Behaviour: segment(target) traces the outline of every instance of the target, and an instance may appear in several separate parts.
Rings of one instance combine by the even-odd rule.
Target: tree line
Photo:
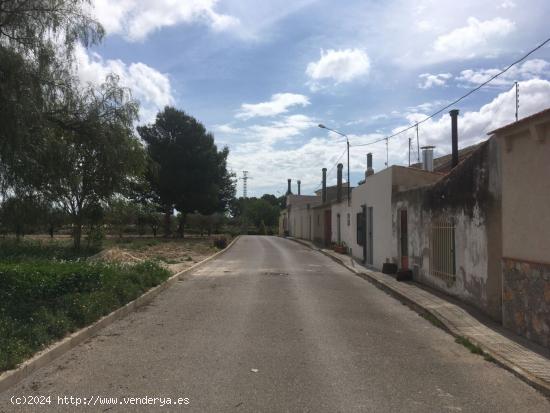
[[[77,76],[74,63],[74,49],[79,43],[87,47],[100,43],[104,35],[103,27],[87,12],[87,0],[11,0],[0,2],[0,153],[0,190],[3,226],[12,228],[15,233],[24,233],[25,227],[40,219],[51,221],[50,230],[54,227],[61,215],[68,219],[73,230],[75,248],[80,248],[83,226],[99,221],[104,211],[111,210],[125,201],[137,202],[150,210],[161,211],[165,214],[165,235],[171,234],[170,218],[176,208],[184,218],[189,213],[213,214],[225,212],[234,194],[234,183],[226,165],[228,148],[218,150],[213,137],[196,119],[173,107],[165,108],[152,124],[135,128],[139,107],[129,90],[121,86],[117,76],[110,74],[101,85],[82,85]],[[185,222],[182,218],[178,230],[182,235]]]
[[[45,228],[52,236],[57,227],[71,227],[75,248],[80,249],[83,230],[91,237],[105,222],[114,228],[130,221],[138,227],[150,226],[155,234],[160,229],[166,237],[175,234],[183,237],[187,225],[198,226],[210,231],[223,220],[260,226],[276,226],[280,201],[272,195],[244,200],[235,198],[235,177],[227,168],[228,147],[218,149],[213,137],[197,119],[174,107],[165,107],[156,117],[153,123],[136,127],[139,107],[130,90],[121,86],[119,78],[110,73],[101,85],[82,85],[75,70],[74,51],[78,44],[87,47],[100,44],[105,30],[88,12],[88,0],[0,0],[0,151],[0,229],[22,235],[37,227]]]

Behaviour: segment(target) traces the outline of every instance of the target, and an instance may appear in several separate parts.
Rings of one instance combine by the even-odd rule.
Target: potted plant
[[[346,254],[347,252],[347,247],[345,243],[345,242],[342,241],[342,242],[334,244],[334,251],[341,254]]]

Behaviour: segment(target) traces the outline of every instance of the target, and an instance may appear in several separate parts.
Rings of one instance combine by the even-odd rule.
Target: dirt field
[[[218,251],[212,244],[212,239],[204,238],[169,239],[167,240],[159,238],[155,239],[151,238],[146,239],[142,238],[124,238],[120,239],[110,238],[105,243],[105,248],[98,254],[89,259],[123,262],[136,262],[149,259],[158,260],[173,273],[181,271],[199,262]]]

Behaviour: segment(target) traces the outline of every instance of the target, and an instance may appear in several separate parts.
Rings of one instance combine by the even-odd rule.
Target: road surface
[[[104,329],[98,335],[64,355],[0,396],[0,411],[79,411],[320,412],[550,412],[550,403],[544,396],[511,374],[454,342],[453,338],[368,282],[354,275],[327,257],[289,240],[279,238],[246,236],[240,239],[227,253],[203,266],[161,294],[149,305]],[[17,409],[9,401],[14,396],[50,396],[51,404]],[[93,400],[96,406],[69,405],[71,395],[74,403]],[[124,397],[139,397],[133,403],[151,403],[147,405],[127,405],[133,401]],[[168,400],[182,405],[160,405]]]

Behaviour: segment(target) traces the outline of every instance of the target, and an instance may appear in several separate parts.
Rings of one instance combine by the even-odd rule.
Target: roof
[[[504,126],[494,130],[488,133],[488,135],[491,135],[496,134],[505,130],[511,127],[513,127],[527,123],[536,119],[537,118],[542,117],[546,115],[550,115],[550,108],[541,111],[534,114],[521,119],[515,122],[510,123]]]
[[[452,168],[452,154],[448,154],[437,158],[434,158],[433,163],[433,172],[437,172],[444,173],[449,172]],[[469,146],[463,148],[458,151],[459,159],[458,158],[459,163],[463,160],[468,157],[486,141]],[[411,168],[422,169],[422,163],[416,163],[411,165]]]

